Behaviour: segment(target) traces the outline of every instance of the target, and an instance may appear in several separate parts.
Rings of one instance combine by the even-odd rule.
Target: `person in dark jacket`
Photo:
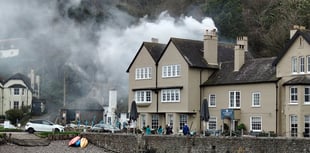
[[[186,123],[185,125],[184,123],[183,130],[183,134],[185,135],[189,135],[190,133],[189,128]]]
[[[172,129],[167,123],[166,128],[166,135],[169,135],[173,133],[172,130]]]

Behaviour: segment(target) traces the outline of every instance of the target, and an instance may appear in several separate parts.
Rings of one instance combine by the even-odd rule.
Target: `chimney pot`
[[[153,38],[150,40],[154,43],[158,43],[159,39],[158,41],[158,38]]]

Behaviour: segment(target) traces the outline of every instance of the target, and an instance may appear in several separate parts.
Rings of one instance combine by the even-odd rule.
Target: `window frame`
[[[13,109],[19,109],[19,101],[13,101]]]
[[[306,137],[309,137],[310,135],[310,115],[305,115],[304,118],[304,130]]]
[[[289,103],[292,104],[298,104],[298,88],[296,86],[293,86],[289,87],[289,97],[290,95],[289,99]],[[296,89],[296,92],[292,90]]]
[[[216,107],[216,94],[209,94],[209,107]]]
[[[179,64],[175,64],[173,65],[166,65],[162,66],[162,78],[166,78],[179,77],[181,76],[181,65]]]
[[[299,73],[303,73],[301,74],[305,73],[305,58],[303,56],[299,56]]]
[[[293,56],[291,59],[291,70],[292,74],[297,74],[298,72],[298,64],[297,57]]]
[[[310,55],[306,56],[307,60],[306,58],[307,62],[306,60],[307,63],[307,67],[306,65],[307,69],[307,73],[310,73]]]
[[[152,101],[152,91],[150,90],[139,90],[135,91],[135,99],[136,103],[151,103]]]
[[[180,117],[179,124],[179,130],[182,130],[184,125],[187,124],[188,120],[188,115],[186,114],[180,114],[179,117]]]
[[[157,129],[159,126],[159,114],[152,114],[151,117],[151,128],[153,129]]]
[[[250,130],[254,132],[261,132],[262,130],[263,125],[262,124],[262,116],[251,116],[250,119]]]
[[[229,108],[241,108],[241,92],[239,91],[229,91]],[[238,96],[237,94],[238,92]]]
[[[293,137],[297,137],[298,135],[298,116],[296,115],[290,115],[289,119],[290,121],[290,129],[289,127],[290,131],[290,136]]]
[[[135,71],[135,80],[145,80],[152,79],[152,67],[138,67],[140,68],[136,68]]]
[[[20,89],[18,88],[13,88],[13,95],[15,96],[19,96],[20,94]]]
[[[306,86],[304,89],[304,104],[310,104],[310,86]],[[306,90],[306,89],[308,89],[307,93]]]
[[[253,92],[252,95],[252,107],[261,107],[261,92]],[[256,100],[257,97],[255,96],[258,95],[258,102],[256,102],[257,98]]]
[[[161,92],[161,102],[164,103],[169,103],[180,102],[181,96],[181,90],[179,89],[162,89]]]

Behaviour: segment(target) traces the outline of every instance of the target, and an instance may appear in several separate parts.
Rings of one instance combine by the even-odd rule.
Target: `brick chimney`
[[[206,30],[206,32],[204,36],[204,57],[208,64],[213,65],[218,65],[218,39],[216,31],[216,29],[212,29],[214,30]]]
[[[234,71],[239,71],[240,67],[241,68],[245,61],[245,52],[248,51],[248,46],[247,37],[245,36],[240,36],[242,37],[237,37],[237,42],[235,46],[234,53]]]

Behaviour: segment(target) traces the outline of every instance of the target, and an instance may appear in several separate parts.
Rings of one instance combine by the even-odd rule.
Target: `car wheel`
[[[56,127],[55,132],[59,132],[61,131],[57,128]]]
[[[33,128],[29,128],[28,131],[30,133],[34,133],[34,129]]]

